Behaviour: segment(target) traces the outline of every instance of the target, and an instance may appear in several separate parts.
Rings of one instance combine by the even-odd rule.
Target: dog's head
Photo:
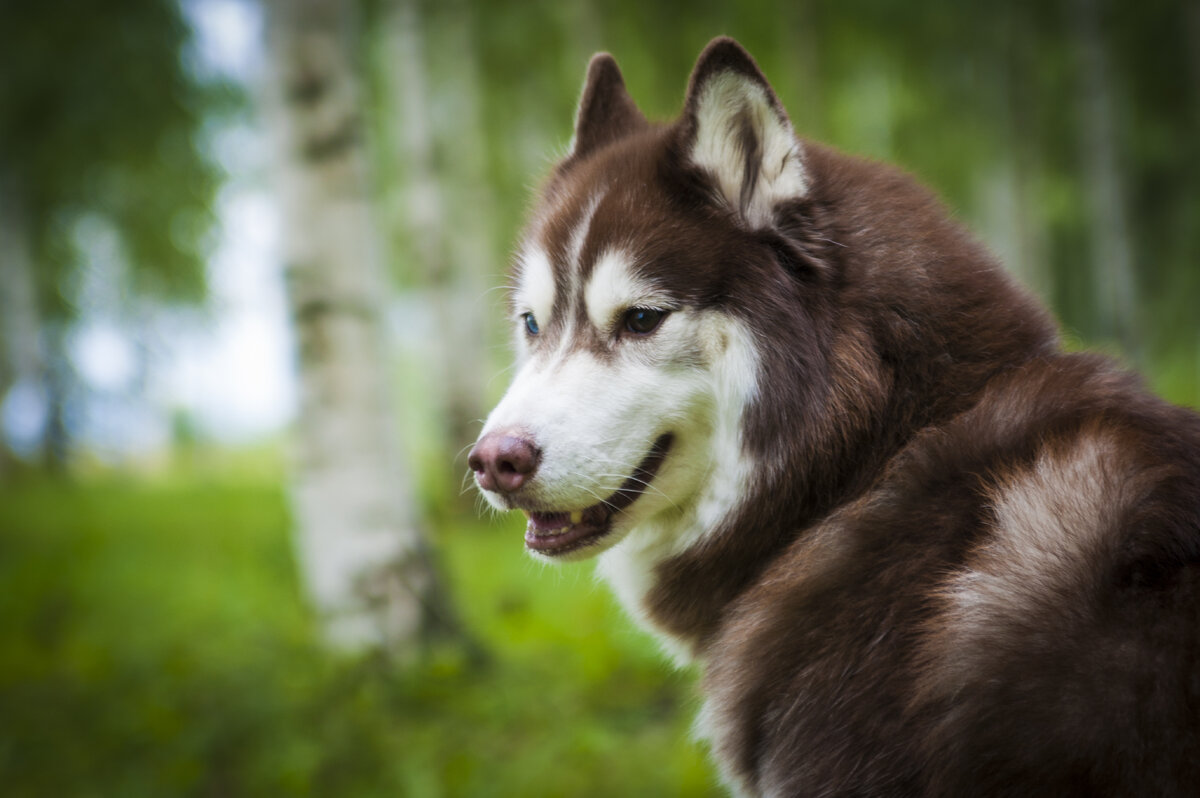
[[[758,391],[762,362],[752,314],[770,309],[770,298],[741,296],[751,274],[758,293],[787,278],[778,264],[782,237],[772,233],[778,207],[803,197],[807,183],[802,149],[778,100],[750,56],[732,40],[718,39],[705,50],[693,71],[682,117],[670,126],[648,123],[630,98],[614,59],[598,54],[589,65],[570,151],[549,179],[516,258],[510,303],[519,370],[505,396],[490,415],[468,460],[478,484],[493,507],[524,510],[529,518],[525,541],[529,550],[546,558],[582,558],[607,549],[639,527],[673,548],[688,529],[701,533],[741,495],[754,465],[743,440],[743,420]]]

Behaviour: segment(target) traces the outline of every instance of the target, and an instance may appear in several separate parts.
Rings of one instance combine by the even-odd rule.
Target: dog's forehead
[[[588,308],[589,303],[602,300],[607,305],[657,297],[674,300],[671,304],[699,303],[721,291],[723,252],[729,245],[727,232],[735,232],[729,222],[701,201],[682,201],[662,141],[649,134],[609,148],[554,179],[541,197],[519,251],[514,282],[514,304],[534,313],[540,322],[557,323],[568,311],[593,320],[610,317],[609,308]],[[615,290],[597,290],[597,283]]]
[[[544,198],[534,232],[539,244],[548,252],[559,267],[572,270],[585,280],[601,253],[613,249],[633,250],[643,246],[666,211],[664,196],[647,155],[635,150],[607,153],[563,179],[556,190]]]
[[[583,246],[591,228],[591,223],[600,204],[612,190],[612,186],[604,182],[590,183],[571,186],[571,191],[558,191],[543,198],[528,236],[527,244],[546,252],[557,268],[578,268]]]
[[[614,258],[619,259],[628,273],[634,269],[644,236],[638,235],[639,219],[655,209],[652,202],[631,197],[625,182],[610,174],[601,179],[577,180],[545,196],[531,223],[519,252],[514,284],[517,303],[528,305],[531,311],[550,322],[550,307],[571,305],[585,294],[599,261],[609,262],[604,271],[611,271]]]

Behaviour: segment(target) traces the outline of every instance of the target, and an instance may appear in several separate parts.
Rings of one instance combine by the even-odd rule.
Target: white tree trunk
[[[350,0],[268,0],[267,36],[272,75],[267,88],[268,118],[276,135],[279,159],[278,186],[282,209],[288,297],[297,342],[300,385],[300,414],[292,491],[300,567],[311,596],[326,619],[329,640],[343,646],[381,645],[402,649],[438,621],[439,590],[416,524],[410,476],[400,454],[389,382],[392,372],[385,348],[384,305],[388,292],[373,221],[362,113],[354,64],[354,3]]]
[[[28,222],[19,185],[11,178],[0,172],[0,407],[4,402],[9,391],[20,382],[32,387],[41,383],[45,364],[41,342],[41,326],[32,254],[30,247]],[[8,463],[8,451],[0,440],[0,474],[5,470]]]
[[[1090,214],[1091,255],[1094,271],[1094,294],[1100,320],[1106,334],[1121,344],[1127,355],[1137,358],[1140,354],[1137,291],[1123,177],[1118,160],[1117,123],[1108,57],[1102,37],[1100,11],[1095,0],[1075,0],[1073,25],[1078,41],[1082,87],[1082,111],[1081,140]]]

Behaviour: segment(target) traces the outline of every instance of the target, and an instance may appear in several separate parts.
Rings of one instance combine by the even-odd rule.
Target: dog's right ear
[[[754,60],[737,42],[724,36],[713,40],[698,59],[689,84],[681,125],[690,161],[705,172],[712,184],[714,196],[751,230],[770,227],[776,205],[803,197],[808,189],[802,151],[786,112]]]
[[[582,157],[634,131],[646,127],[648,122],[627,92],[623,78],[614,58],[609,53],[598,53],[590,60],[581,99],[577,110],[574,135],[568,157]]]

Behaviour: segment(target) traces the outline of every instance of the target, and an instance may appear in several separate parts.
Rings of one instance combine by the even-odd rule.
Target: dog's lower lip
[[[526,512],[529,519],[525,535],[525,543],[530,550],[547,555],[559,555],[575,550],[605,535],[610,531],[613,516],[628,507],[639,497],[658,471],[672,443],[673,435],[667,433],[658,437],[650,451],[633,473],[608,499],[584,509],[565,512]]]

